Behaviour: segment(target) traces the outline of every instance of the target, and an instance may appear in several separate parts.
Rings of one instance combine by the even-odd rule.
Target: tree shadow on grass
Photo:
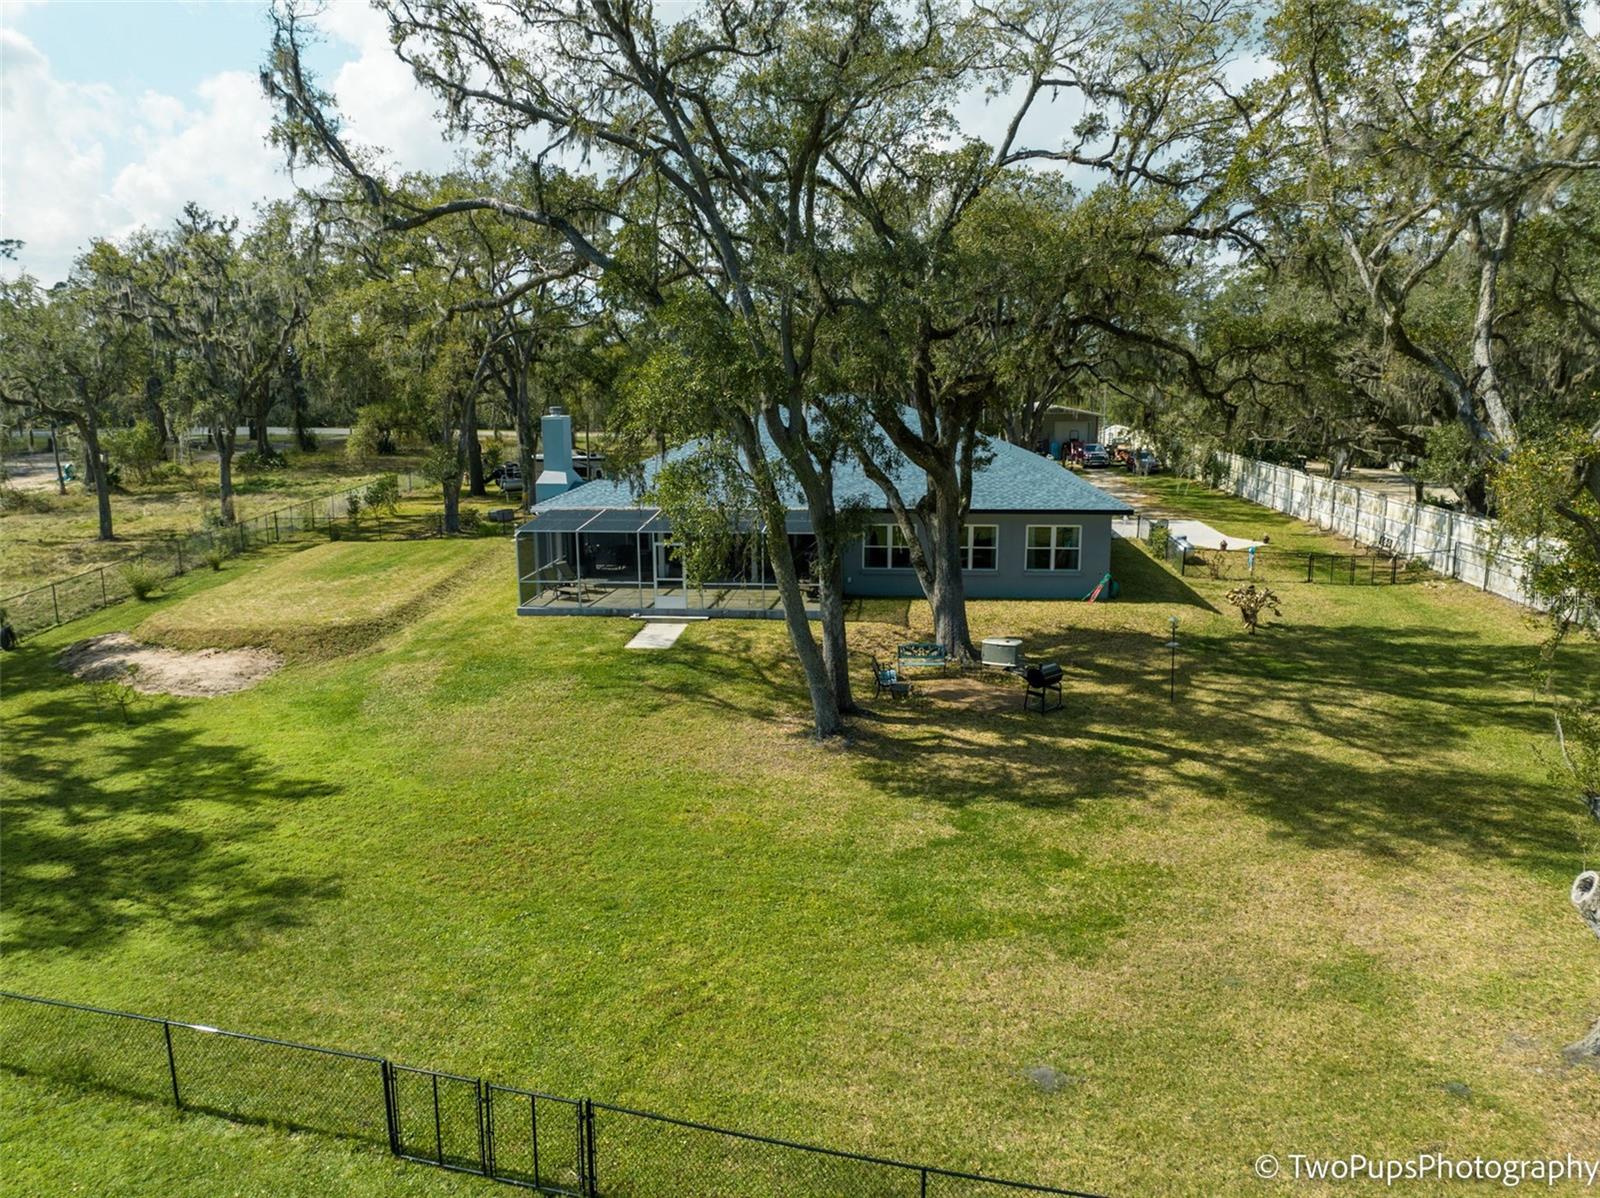
[[[1150,604],[1195,607],[1214,613],[1218,610],[1177,574],[1122,537],[1113,537],[1111,545],[1111,572],[1121,588],[1115,603],[1137,605]]]
[[[125,726],[114,710],[98,709],[87,687],[68,685],[57,696],[38,700],[7,718],[4,764],[8,797],[3,807],[6,883],[4,947],[9,950],[93,949],[155,923],[188,930],[221,947],[249,948],[265,934],[301,923],[308,904],[338,897],[339,882],[266,866],[248,851],[250,842],[270,834],[282,805],[333,793],[324,783],[288,776],[254,752],[236,745],[207,742],[181,719],[184,703],[146,696]]]
[[[1530,870],[1564,875],[1571,865],[1571,831],[1564,809],[1530,784],[1531,762],[1472,748],[1508,731],[1537,736],[1545,717],[1529,692],[1520,661],[1504,647],[1453,629],[1334,627],[1233,638],[1191,638],[1182,652],[1175,703],[1167,699],[1168,654],[1157,636],[1124,636],[1117,654],[1079,655],[1066,674],[1064,710],[1048,713],[956,711],[883,702],[856,724],[855,762],[874,789],[958,809],[981,802],[1070,811],[1087,800],[1156,801],[1179,792],[1222,799],[1271,822],[1274,834],[1317,848],[1356,850],[1384,859],[1435,847],[1511,860]],[[1041,655],[1074,660],[1065,636],[1058,645],[1040,645]]]
[[[1407,625],[1269,626],[1256,635],[1209,633],[1181,636],[1176,701],[1169,701],[1166,636],[1146,631],[1072,626],[1029,630],[1029,657],[1065,663],[1065,709],[1043,715],[1022,711],[1020,680],[1004,701],[960,705],[875,698],[865,654],[851,658],[857,700],[865,710],[851,718],[847,762],[877,792],[954,808],[998,803],[1065,812],[1092,801],[1138,802],[1154,809],[1188,795],[1224,801],[1269,823],[1271,833],[1313,848],[1356,850],[1384,860],[1433,849],[1494,856],[1530,870],[1565,876],[1573,848],[1567,811],[1538,780],[1541,771],[1521,747],[1546,734],[1546,716],[1531,691],[1524,654],[1504,642],[1457,626]],[[780,720],[801,734],[808,712],[803,680],[785,641],[725,622],[705,644],[687,639],[639,668],[616,673],[617,702],[650,712],[690,703],[724,712],[731,721]]]

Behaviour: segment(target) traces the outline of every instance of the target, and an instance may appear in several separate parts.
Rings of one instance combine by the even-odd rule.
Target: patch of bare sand
[[[285,660],[280,654],[255,648],[182,651],[144,644],[123,633],[112,633],[77,642],[59,654],[57,665],[84,681],[100,681],[128,677],[129,685],[143,693],[195,697],[210,697],[234,693],[250,688],[280,668]]]
[[[931,701],[936,704],[974,713],[995,714],[1021,710],[1022,689],[1013,676],[998,671],[941,675],[936,673],[919,676],[917,671],[907,671],[905,675],[912,684],[914,696]]]

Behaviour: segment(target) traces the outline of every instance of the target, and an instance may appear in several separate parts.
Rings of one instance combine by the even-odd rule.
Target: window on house
[[[897,524],[875,524],[868,527],[864,543],[864,567],[868,569],[910,569],[911,565],[909,546]]]
[[[963,565],[965,570],[995,570],[997,566],[998,525],[966,525],[964,529]]]
[[[1051,526],[1029,526],[1027,532],[1026,568],[1031,571],[1077,571],[1080,567],[1081,545],[1081,527],[1073,525],[1055,525]]]

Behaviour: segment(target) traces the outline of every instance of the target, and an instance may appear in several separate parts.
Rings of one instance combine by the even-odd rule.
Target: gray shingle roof
[[[982,454],[989,459],[975,468],[971,509],[976,512],[1101,512],[1113,515],[1131,513],[1131,507],[1048,458],[998,439],[986,439]],[[625,482],[601,478],[536,504],[534,513],[565,508],[631,508],[651,506]],[[880,511],[887,507],[881,491],[850,458],[835,467],[835,496],[841,505],[855,500]],[[924,474],[898,454],[892,475],[906,503],[915,503],[925,491]],[[653,459],[645,466],[644,489],[648,488],[661,459]],[[786,499],[793,510],[804,509],[804,500],[796,487]],[[693,452],[693,443],[667,453],[669,461]]]

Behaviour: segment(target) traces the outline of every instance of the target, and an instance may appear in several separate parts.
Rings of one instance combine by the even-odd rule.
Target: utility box
[[[981,660],[985,665],[1006,668],[1018,667],[1021,663],[1022,638],[994,637],[983,639],[980,646]]]

